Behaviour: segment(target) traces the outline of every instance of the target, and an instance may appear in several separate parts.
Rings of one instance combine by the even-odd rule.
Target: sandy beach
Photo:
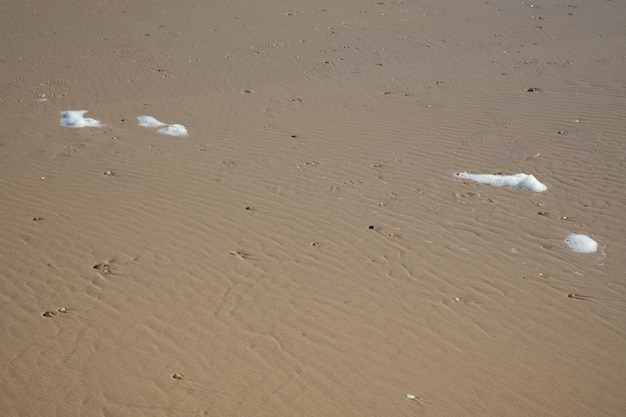
[[[138,2],[10,1],[0,6],[0,193],[2,213],[0,220],[0,415],[8,417],[75,416],[233,416],[623,417],[626,413],[626,78],[626,3],[618,1],[326,1]],[[582,236],[583,250],[578,252],[571,236]]]

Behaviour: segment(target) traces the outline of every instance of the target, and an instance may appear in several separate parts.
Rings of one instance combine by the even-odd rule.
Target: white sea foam
[[[161,127],[166,125],[166,123],[164,123],[151,116],[141,116],[137,117],[140,126],[144,127],[155,128]]]
[[[565,241],[573,251],[583,253],[592,253],[597,251],[597,242],[588,236],[583,234],[570,234],[565,240]]]
[[[536,192],[542,192],[547,190],[547,186],[538,181],[533,175],[524,174],[522,173],[513,175],[473,174],[464,172],[466,173],[456,173],[457,177],[470,180],[489,185],[498,186],[508,186],[524,190]]]
[[[66,111],[61,111],[61,118],[60,122],[62,126],[74,128],[93,127],[101,127],[101,123],[97,120],[90,118],[84,118],[83,116],[88,110],[70,110]]]
[[[162,134],[174,136],[187,136],[187,132],[186,128],[182,125],[178,124],[170,124],[165,127],[161,128],[158,132]]]
[[[160,121],[153,117],[144,115],[138,117],[139,123],[140,126],[152,128],[157,128],[162,127],[158,131],[159,133],[172,136],[187,136],[187,132],[186,128],[182,125],[178,124],[167,124]]]

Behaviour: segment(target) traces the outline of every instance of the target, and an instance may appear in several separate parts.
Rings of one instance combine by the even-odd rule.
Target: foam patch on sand
[[[511,175],[489,174],[456,173],[455,175],[460,178],[470,180],[489,185],[498,186],[508,186],[524,190],[535,192],[542,192],[547,190],[547,186],[538,181],[533,175],[523,174],[523,173]]]
[[[174,136],[187,136],[187,132],[186,128],[182,125],[178,124],[170,124],[165,127],[161,128],[158,132],[162,134]]]
[[[583,234],[570,234],[565,240],[565,241],[573,251],[581,253],[592,253],[597,251],[597,242],[588,236]]]
[[[144,115],[137,118],[140,126],[145,127],[153,128],[157,128],[162,127],[158,131],[159,133],[172,136],[177,136],[182,137],[188,135],[186,128],[182,125],[178,124],[167,124],[160,121],[153,117]]]
[[[155,128],[164,126],[167,124],[160,121],[153,117],[149,116],[140,116],[138,117],[139,123],[139,125],[143,127]]]
[[[101,127],[101,123],[97,120],[90,118],[86,118],[82,116],[89,111],[85,110],[69,110],[67,111],[61,111],[61,118],[60,122],[62,126],[74,128],[93,127]]]

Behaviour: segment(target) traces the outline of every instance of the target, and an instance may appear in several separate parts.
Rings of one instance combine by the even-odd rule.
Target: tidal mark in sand
[[[42,316],[47,317],[54,317],[58,315],[58,313],[60,313],[64,314],[69,312],[69,310],[68,309],[64,307],[61,307],[56,310],[56,311],[51,310],[45,311],[46,312],[42,313]]]
[[[213,394],[217,393],[224,394],[228,394],[226,392],[209,388],[200,384],[190,380],[184,377],[182,373],[177,372],[172,375],[172,378],[178,380],[184,381],[187,383],[185,384],[190,384],[204,391],[208,394]]]
[[[104,274],[110,274],[111,272],[111,266],[109,262],[107,261],[105,262],[96,264],[92,266],[92,268]]]
[[[539,192],[547,191],[547,186],[538,181],[534,176],[521,173],[512,175],[492,174],[473,174],[465,172],[457,173],[455,175],[460,178],[475,181],[484,184],[496,186],[508,186],[528,191]]]
[[[97,120],[90,118],[84,118],[83,115],[89,111],[86,110],[70,110],[66,111],[61,111],[61,118],[60,122],[61,126],[73,128],[94,127],[101,127],[101,123]]]
[[[528,276],[522,276],[522,279],[528,280],[549,279],[550,277],[545,274],[541,272],[534,274],[538,279],[533,278]]]
[[[236,256],[242,259],[249,259],[251,258],[250,254],[238,251],[232,250],[228,252],[229,255]]]
[[[459,303],[461,304],[468,305],[483,304],[483,302],[470,299],[471,300],[465,299],[457,296],[451,298],[451,301],[455,303]]]
[[[570,221],[572,222],[577,221],[576,219],[568,216],[561,216],[560,215],[559,220],[566,221]],[[537,215],[543,216],[550,217],[550,213],[545,211],[539,211],[538,210]]]
[[[580,253],[592,253],[597,251],[597,242],[588,236],[583,234],[570,234],[565,240],[565,241],[573,251]]]
[[[464,203],[480,203],[478,204],[494,203],[494,200],[488,199],[483,198],[481,194],[477,192],[473,192],[469,191],[470,192],[458,192],[454,193],[455,197]]]
[[[417,402],[421,404],[424,404],[425,400],[421,398],[412,394],[406,394],[405,397],[408,400]]]
[[[569,298],[575,299],[577,300],[590,301],[590,297],[589,296],[581,295],[573,293],[571,293],[566,296]]]
[[[38,216],[36,216],[32,218],[33,221],[38,222],[38,221],[42,220],[42,218]]]

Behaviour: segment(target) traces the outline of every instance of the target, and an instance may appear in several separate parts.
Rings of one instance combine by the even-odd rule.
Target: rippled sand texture
[[[535,2],[395,1],[143,2],[27,1],[0,5],[1,52],[0,131],[0,295],[0,416],[478,416],[623,417],[626,406],[626,343],[625,144],[626,5],[619,1]],[[541,193],[456,179],[454,172],[532,175],[549,188]],[[142,114],[186,127],[188,137],[165,136],[137,124]],[[103,126],[72,129],[59,125],[60,111],[84,109]],[[574,253],[564,240],[572,234],[588,235],[599,243],[595,254]]]

